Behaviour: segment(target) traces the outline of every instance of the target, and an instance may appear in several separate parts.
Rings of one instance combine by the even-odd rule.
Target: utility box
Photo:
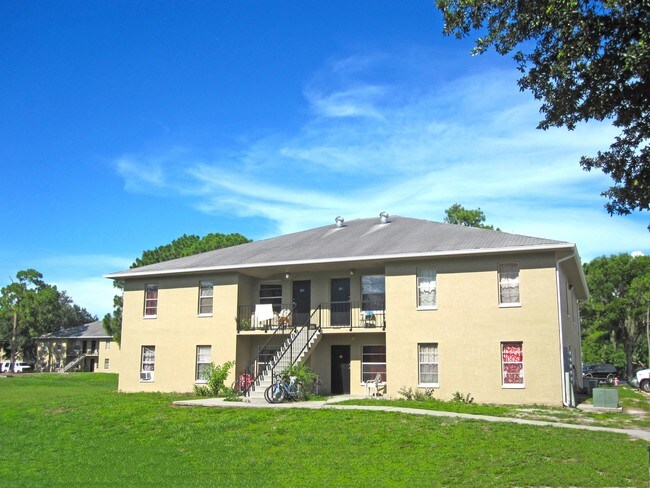
[[[587,378],[583,380],[583,383],[587,391],[588,396],[593,394],[593,390],[598,387],[599,381],[596,379],[591,378]]]
[[[614,388],[593,388],[593,407],[610,408],[618,408],[619,397],[618,393],[618,389]]]

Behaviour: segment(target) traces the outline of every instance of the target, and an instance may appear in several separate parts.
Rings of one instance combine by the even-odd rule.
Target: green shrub
[[[473,403],[474,400],[470,393],[464,394],[457,391],[453,394],[451,402],[457,402],[469,404]]]
[[[403,387],[397,392],[407,400],[416,401],[421,402],[434,399],[434,395],[435,391],[433,388],[417,389],[413,390],[411,387]]]
[[[204,370],[204,377],[207,383],[204,385],[195,385],[194,389],[196,396],[231,396],[235,394],[232,389],[225,386],[225,382],[231,370],[235,365],[235,361],[228,361],[221,365],[216,365],[212,363]]]

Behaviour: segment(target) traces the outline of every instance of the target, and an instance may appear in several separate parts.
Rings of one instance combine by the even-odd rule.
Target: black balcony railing
[[[320,312],[320,328],[345,329],[365,329],[372,328],[385,330],[386,324],[386,316],[384,303],[357,301],[340,301],[338,302],[327,302],[319,304]],[[265,320],[259,320],[255,314],[255,305],[238,306],[237,331],[251,330],[274,331],[278,329],[285,329],[292,326],[303,325],[304,320],[290,306],[282,305],[280,312],[275,312],[273,317]],[[284,311],[292,311],[288,315],[281,312]]]
[[[260,316],[256,314],[256,305],[243,305],[238,307],[237,326],[237,331],[256,330],[260,330],[264,331],[275,330],[279,328],[287,328],[293,325],[302,325],[297,323],[297,318],[295,315],[295,306],[291,304],[283,304],[279,306],[273,306],[273,316],[269,318]]]

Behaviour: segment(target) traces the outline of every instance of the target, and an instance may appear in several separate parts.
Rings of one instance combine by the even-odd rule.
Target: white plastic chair
[[[377,373],[377,374],[373,380],[367,380],[365,384],[365,396],[369,396],[371,391],[374,391],[373,396],[377,398],[379,385],[381,382],[381,373]]]

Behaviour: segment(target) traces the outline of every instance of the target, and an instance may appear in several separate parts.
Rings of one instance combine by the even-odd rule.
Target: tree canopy
[[[650,257],[646,256],[633,257],[626,254],[599,257],[584,265],[584,269],[591,298],[581,307],[583,318],[583,362],[588,363],[610,362],[620,367],[625,366],[628,374],[632,374],[635,364],[649,365],[647,353],[648,309],[650,302]]]
[[[578,122],[593,120],[611,120],[621,131],[607,150],[598,152],[595,156],[582,156],[580,163],[585,170],[597,168],[612,177],[615,184],[602,194],[610,199],[606,206],[610,214],[628,214],[635,210],[650,210],[650,57],[650,0],[540,0],[525,2],[509,0],[435,0],[444,17],[444,33],[461,39],[474,31],[480,32],[473,53],[483,53],[491,46],[501,55],[513,52],[519,71],[524,75],[517,81],[521,90],[530,90],[536,99],[543,101],[540,110],[544,117],[537,128],[564,127],[573,130]]]
[[[131,269],[200,253],[251,242],[251,240],[238,233],[225,234],[217,233],[210,233],[201,238],[196,235],[183,235],[170,243],[156,247],[152,250],[145,250],[140,257],[136,259],[130,267]],[[112,335],[117,341],[121,342],[121,334],[123,299],[121,294],[114,296],[114,309],[112,314],[106,314],[103,320],[103,326],[107,333]],[[123,290],[123,282],[114,279],[114,286]]]
[[[484,223],[486,219],[484,212],[480,208],[476,209],[466,209],[461,205],[455,202],[452,206],[445,210],[446,217],[444,218],[444,222],[459,225],[495,230],[494,226],[485,224]],[[496,230],[501,230],[497,228]]]
[[[75,304],[65,291],[58,290],[56,286],[48,284],[43,280],[43,275],[34,269],[20,270],[16,275],[16,280],[0,290],[0,344],[6,350],[12,349],[13,317],[16,312],[17,325],[16,350],[26,360],[36,360],[36,338],[50,332],[91,322],[98,319],[85,309]]]

